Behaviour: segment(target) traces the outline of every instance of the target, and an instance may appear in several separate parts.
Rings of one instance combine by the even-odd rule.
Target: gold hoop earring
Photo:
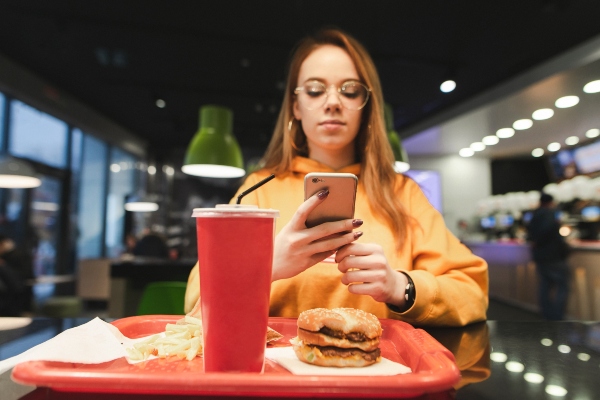
[[[291,130],[293,126],[293,122],[295,119],[296,118],[292,117],[289,122],[288,125],[288,132],[291,132]]]

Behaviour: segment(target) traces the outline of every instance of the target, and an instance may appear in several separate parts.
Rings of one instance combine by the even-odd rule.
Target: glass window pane
[[[118,257],[126,251],[124,244],[125,218],[125,211],[124,206],[125,200],[125,196],[135,192],[136,176],[136,158],[130,154],[123,151],[117,148],[113,148],[111,152],[109,180],[109,191],[107,200],[106,253],[107,257]]]
[[[106,192],[105,187],[106,177],[108,168],[107,163],[108,146],[103,142],[88,135],[84,135],[81,171],[80,176],[78,222],[79,233],[77,246],[79,259],[102,257],[104,217],[104,204]]]
[[[4,116],[5,106],[5,97],[1,92],[0,95],[0,149],[4,148],[3,147],[4,135],[3,133],[4,125],[5,114]]]
[[[9,130],[9,152],[14,155],[31,159],[52,166],[59,168],[65,168],[66,164],[67,149],[68,127],[66,123],[48,114],[42,112],[20,101],[12,100],[10,110],[11,116]]]

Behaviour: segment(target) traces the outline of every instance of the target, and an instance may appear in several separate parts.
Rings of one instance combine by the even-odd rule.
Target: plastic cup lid
[[[271,209],[261,209],[256,205],[226,204],[218,204],[213,208],[197,208],[193,209],[192,217],[217,217],[221,216],[236,217],[246,217],[251,215],[253,217],[275,218],[279,217],[279,210]]]

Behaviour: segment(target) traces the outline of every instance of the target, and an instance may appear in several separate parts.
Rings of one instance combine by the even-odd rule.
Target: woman
[[[275,179],[244,197],[243,203],[278,209],[281,215],[277,223],[272,278],[270,316],[295,317],[304,310],[317,307],[354,307],[370,312],[381,318],[393,318],[419,325],[462,325],[486,319],[488,279],[486,263],[468,250],[445,227],[442,216],[432,207],[416,183],[393,170],[393,156],[385,132],[382,91],[374,64],[363,46],[340,30],[330,29],[301,41],[291,61],[285,95],[273,136],[263,159],[264,167],[247,178],[240,192],[274,173]],[[348,172],[359,176],[355,215],[357,219],[326,223],[312,228],[305,228],[307,214],[328,196],[328,192],[320,192],[303,202],[303,177],[310,172]],[[198,266],[190,274],[186,296],[186,310],[190,310],[199,297]],[[335,253],[335,263],[325,260]]]

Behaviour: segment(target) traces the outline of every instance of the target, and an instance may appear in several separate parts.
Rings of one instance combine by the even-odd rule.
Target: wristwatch
[[[397,306],[386,303],[387,307],[391,309],[392,311],[401,313],[406,311],[411,308],[414,304],[416,297],[416,291],[414,283],[410,276],[406,272],[398,271],[406,276],[408,281],[405,290],[404,294],[405,302],[403,309]]]

